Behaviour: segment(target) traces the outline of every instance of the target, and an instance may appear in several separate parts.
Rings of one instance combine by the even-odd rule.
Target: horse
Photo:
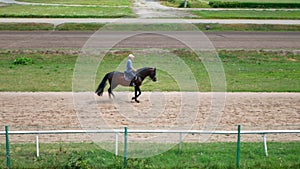
[[[134,87],[135,89],[135,94],[133,98],[132,96],[132,100],[135,100],[135,102],[139,103],[139,100],[136,99],[141,95],[140,85],[141,86],[144,79],[148,76],[150,77],[153,82],[155,82],[157,81],[156,76],[156,68],[144,67],[146,68],[137,69],[135,78],[132,80],[135,84],[135,86],[131,86],[131,81],[125,79],[125,75],[123,72],[113,71],[106,74],[103,78],[101,82],[98,86],[97,90],[95,92],[98,96],[102,96],[104,89],[106,85],[107,79],[109,82],[110,86],[108,90],[109,95],[110,99],[112,94],[113,97],[115,95],[111,91],[119,85],[131,87]]]

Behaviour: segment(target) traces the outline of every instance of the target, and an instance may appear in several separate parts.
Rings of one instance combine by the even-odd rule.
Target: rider
[[[135,56],[133,54],[129,54],[128,59],[126,64],[126,68],[125,73],[130,77],[131,81],[130,86],[135,86],[135,84],[133,80],[133,78],[137,75],[135,74],[136,70],[132,65],[132,61],[133,61]]]

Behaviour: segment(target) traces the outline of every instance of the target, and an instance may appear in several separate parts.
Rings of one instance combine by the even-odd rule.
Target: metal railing
[[[33,131],[6,131],[0,131],[0,135],[6,135],[4,134],[11,135],[36,135],[36,156],[39,157],[39,135],[50,134],[82,134],[103,133],[108,133],[115,134],[115,155],[118,155],[118,134],[121,133],[125,133],[125,130],[121,129],[112,129],[110,130],[55,130]],[[160,133],[179,134],[179,149],[181,149],[182,139],[182,134],[198,134],[229,135],[237,135],[239,131],[230,131],[218,130],[214,131],[192,130],[132,130],[128,129],[126,133]],[[269,134],[300,134],[300,130],[247,130],[243,131],[240,131],[240,134],[254,134],[263,135],[263,139],[265,155],[268,156],[267,145],[267,140],[266,135]]]

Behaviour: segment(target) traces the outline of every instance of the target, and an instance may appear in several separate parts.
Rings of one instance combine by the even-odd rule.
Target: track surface
[[[300,32],[210,32],[205,34],[215,48],[220,49],[224,48],[229,49],[267,49],[300,50]],[[87,41],[95,32],[78,32],[66,31],[68,32],[60,31],[0,31],[0,48],[4,49],[17,48],[82,48]],[[174,48],[184,47],[182,43],[173,39],[153,34],[142,34],[137,37],[129,39],[121,44],[117,45],[117,47],[134,48],[161,47]],[[115,33],[108,33],[104,36],[110,37],[115,36]],[[193,36],[193,33],[187,36]]]
[[[9,125],[11,130],[50,130],[81,129],[81,127],[91,129],[107,129],[108,127],[112,129],[121,129],[127,126],[131,129],[167,129],[167,130],[188,128],[197,130],[201,130],[208,119],[212,118],[214,123],[217,125],[217,130],[236,130],[238,124],[242,124],[242,130],[283,130],[288,129],[299,130],[300,120],[300,93],[227,93],[224,106],[224,110],[219,120],[215,116],[211,116],[211,93],[199,93],[199,106],[195,109],[186,105],[195,102],[195,97],[189,97],[182,103],[182,97],[185,93],[172,92],[162,93],[154,93],[144,92],[140,98],[141,103],[139,104],[130,101],[131,92],[115,93],[116,96],[114,100],[109,99],[106,92],[102,97],[94,96],[94,93],[87,93],[81,97],[80,103],[84,105],[84,114],[74,105],[72,92],[37,92],[33,93],[29,92],[0,92],[0,124],[5,124]],[[86,141],[90,138],[85,135],[62,135],[58,136],[50,135],[42,135],[40,138],[42,142],[57,141]],[[281,141],[300,141],[300,134],[289,134],[285,135],[268,135],[268,140]],[[208,141],[236,141],[236,136],[232,135],[227,136],[223,135],[218,135],[210,138]],[[34,136],[10,136],[11,142],[22,141],[34,141]],[[262,141],[261,135],[242,135],[242,141]],[[199,141],[199,136],[186,136],[186,141]],[[162,98],[164,98],[163,103],[163,108],[157,107],[156,101]],[[138,138],[147,140],[148,136],[143,135]],[[85,96],[91,96],[91,100],[86,99]],[[1,135],[1,143],[5,140]],[[185,122],[193,120],[190,124]],[[191,102],[186,102],[189,98]],[[130,109],[134,111],[127,111]]]

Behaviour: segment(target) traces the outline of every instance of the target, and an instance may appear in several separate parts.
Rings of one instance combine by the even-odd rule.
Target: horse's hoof
[[[135,100],[135,97],[132,97],[132,100]]]
[[[140,101],[136,100],[134,100],[138,103],[140,103]]]

